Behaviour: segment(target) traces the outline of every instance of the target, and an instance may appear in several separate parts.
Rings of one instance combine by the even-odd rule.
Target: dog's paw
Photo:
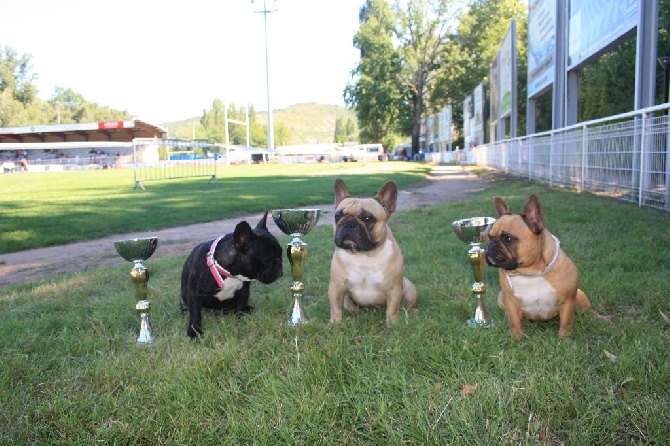
[[[193,325],[189,325],[187,332],[188,337],[194,340],[198,339],[202,337],[204,333],[201,327],[200,327]]]
[[[179,304],[179,309],[182,313],[186,313],[188,310],[188,305],[184,299],[180,299]]]
[[[254,307],[249,305],[244,306],[244,307],[236,309],[236,316],[239,318],[243,316],[251,313],[254,311]]]

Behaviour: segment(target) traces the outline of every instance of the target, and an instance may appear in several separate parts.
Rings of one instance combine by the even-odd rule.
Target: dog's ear
[[[539,199],[535,194],[531,194],[529,197],[527,202],[521,215],[524,221],[534,234],[540,234],[545,227],[545,222]]]
[[[268,211],[266,210],[263,216],[256,226],[256,229],[263,230],[267,230],[267,219]]]
[[[335,207],[339,206],[342,200],[350,196],[349,192],[343,180],[339,178],[336,179],[334,184],[335,196]]]
[[[382,186],[375,197],[381,204],[385,209],[388,215],[392,214],[396,209],[396,204],[398,191],[396,183],[392,181],[388,181]]]
[[[500,197],[495,197],[494,200],[494,206],[498,215],[498,217],[502,217],[504,215],[511,215],[512,213],[510,210],[508,205],[504,199]]]
[[[233,237],[235,244],[236,248],[243,248],[247,246],[254,234],[250,226],[246,221],[241,221],[243,222],[238,223],[234,231]]]

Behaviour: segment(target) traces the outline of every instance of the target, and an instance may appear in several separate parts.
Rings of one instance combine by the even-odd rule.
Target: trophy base
[[[149,315],[149,311],[151,307],[150,302],[146,300],[142,300],[137,303],[136,307],[136,311],[140,314],[140,329],[139,336],[136,341],[137,344],[148,345],[153,345],[155,341]]]
[[[309,320],[302,320],[296,321],[292,320],[288,320],[286,324],[289,328],[294,328],[300,326],[305,325],[309,323]]]
[[[302,304],[301,300],[295,300],[291,315],[287,322],[287,327],[295,327],[306,324],[310,321],[306,317]]]
[[[476,327],[489,328],[494,326],[494,322],[492,319],[488,320],[478,320],[474,318],[467,320],[468,325],[471,327]]]
[[[136,341],[136,345],[152,346],[156,345],[156,340],[153,338],[139,337]]]

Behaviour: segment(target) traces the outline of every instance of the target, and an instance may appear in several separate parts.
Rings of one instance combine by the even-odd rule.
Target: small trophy
[[[308,249],[307,244],[302,241],[301,237],[310,232],[316,225],[319,219],[321,213],[321,209],[279,209],[277,210],[272,210],[272,216],[275,223],[280,230],[293,238],[291,242],[287,244],[287,256],[291,266],[291,270],[293,281],[291,286],[291,290],[293,297],[293,306],[291,315],[287,323],[291,328],[308,322],[302,303],[304,288],[302,280],[304,268],[308,253]]]
[[[157,246],[158,240],[156,236],[151,238],[122,240],[114,242],[115,247],[119,255],[126,260],[135,263],[129,274],[136,288],[136,295],[138,299],[136,306],[136,310],[140,315],[140,334],[137,339],[137,343],[144,344],[149,344],[154,341],[149,316],[151,306],[147,298],[147,283],[149,279],[149,270],[141,263],[150,257],[154,252]]]
[[[492,226],[496,219],[489,217],[476,217],[455,221],[452,224],[453,230],[459,238],[465,242],[470,244],[471,248],[468,252],[468,259],[472,269],[475,281],[472,286],[472,291],[478,302],[474,317],[468,320],[468,324],[473,327],[490,327],[494,325],[493,319],[489,318],[483,296],[486,291],[486,286],[483,282],[483,278],[485,263],[485,251],[480,245],[488,240],[488,234]]]

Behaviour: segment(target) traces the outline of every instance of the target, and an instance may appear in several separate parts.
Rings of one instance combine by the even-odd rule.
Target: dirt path
[[[131,233],[112,236],[90,241],[0,255],[0,287],[23,281],[40,279],[52,275],[73,272],[88,268],[123,262],[114,249],[113,242],[117,240],[154,236],[158,237],[158,246],[152,258],[179,255],[186,255],[199,243],[233,231],[237,222],[245,219],[254,225],[260,218],[262,214],[256,214],[236,218],[172,228],[144,233]],[[488,182],[458,166],[436,166],[422,183],[400,191],[397,204],[397,210],[406,210],[424,206],[462,200],[472,193],[487,188]],[[334,207],[333,203],[312,206],[323,210],[318,225],[332,224]],[[281,234],[273,223],[269,221],[268,226],[273,233]]]

